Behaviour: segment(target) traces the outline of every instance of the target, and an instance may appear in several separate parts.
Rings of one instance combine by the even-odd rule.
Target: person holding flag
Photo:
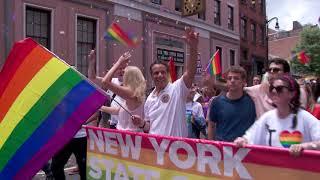
[[[123,104],[119,103],[120,107],[111,107],[101,106],[100,110],[111,114],[115,114],[119,115],[119,121],[118,119],[117,129],[141,132],[142,126],[136,126],[139,125],[132,120],[132,115],[136,114],[143,117],[144,113],[143,112],[145,98],[146,82],[144,77],[141,71],[138,67],[134,66],[127,66],[124,70],[123,82],[123,86],[112,83],[112,78],[116,71],[122,67],[127,65],[131,56],[129,52],[123,54],[102,79],[102,87],[105,89],[109,89],[121,97],[125,100]]]

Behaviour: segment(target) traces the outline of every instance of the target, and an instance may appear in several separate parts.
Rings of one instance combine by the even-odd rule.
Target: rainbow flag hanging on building
[[[135,36],[131,34],[124,32],[116,23],[112,23],[108,29],[107,32],[104,37],[105,40],[112,39],[117,41],[122,44],[126,46],[132,47],[137,45],[138,43],[138,38]]]
[[[88,82],[86,78],[59,59],[49,51],[29,38],[15,44],[8,57],[0,74],[0,175],[0,179],[31,179],[44,164],[74,136],[84,122],[107,100],[105,95]]]
[[[206,72],[211,76],[217,75],[221,73],[221,67],[220,54],[218,49],[210,59],[208,65],[206,69]]]

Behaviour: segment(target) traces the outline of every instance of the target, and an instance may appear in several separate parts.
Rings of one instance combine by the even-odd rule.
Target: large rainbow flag
[[[221,73],[221,69],[220,54],[218,49],[211,58],[210,57],[209,63],[206,69],[207,73],[211,76],[217,75]]]
[[[132,35],[130,35],[121,29],[120,26],[115,23],[112,23],[108,29],[107,32],[104,37],[106,40],[111,39],[113,39],[117,41],[126,46],[132,47],[137,45],[138,41],[137,37]]]
[[[86,120],[106,101],[106,97],[103,92],[97,89],[87,81],[85,77],[70,67],[49,51],[29,38],[16,43],[10,53],[0,74],[0,175],[0,179],[31,179],[38,170],[60,149],[72,138]]]

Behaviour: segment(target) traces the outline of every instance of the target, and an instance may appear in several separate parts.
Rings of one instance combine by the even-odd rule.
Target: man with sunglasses
[[[290,67],[289,63],[285,60],[280,58],[274,58],[269,61],[268,74],[268,81],[264,82],[261,83],[261,84],[249,87],[245,87],[245,91],[250,95],[255,104],[257,119],[263,114],[266,112],[275,108],[270,97],[269,90],[270,82],[271,82],[280,75],[285,74],[285,73],[290,74]],[[300,87],[301,98],[300,96],[300,101],[302,105],[302,107],[306,107],[306,92],[301,88]]]

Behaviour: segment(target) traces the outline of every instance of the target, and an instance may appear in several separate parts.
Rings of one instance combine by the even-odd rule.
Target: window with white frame
[[[77,18],[77,31],[76,29],[77,37],[77,62],[76,66],[78,71],[87,76],[88,68],[88,60],[87,58],[89,53],[92,49],[96,49],[96,28],[97,20],[95,19],[79,16]]]
[[[228,6],[228,29],[233,30],[234,30],[234,11],[232,6]]]
[[[241,25],[240,23],[241,38],[245,39],[246,41],[247,37],[247,19],[244,17],[242,17],[240,21]]]
[[[26,37],[29,37],[36,41],[48,49],[50,49],[51,37],[51,11],[46,9],[39,8],[27,5],[26,8],[26,14],[25,18],[26,27],[25,31],[26,33]]]

